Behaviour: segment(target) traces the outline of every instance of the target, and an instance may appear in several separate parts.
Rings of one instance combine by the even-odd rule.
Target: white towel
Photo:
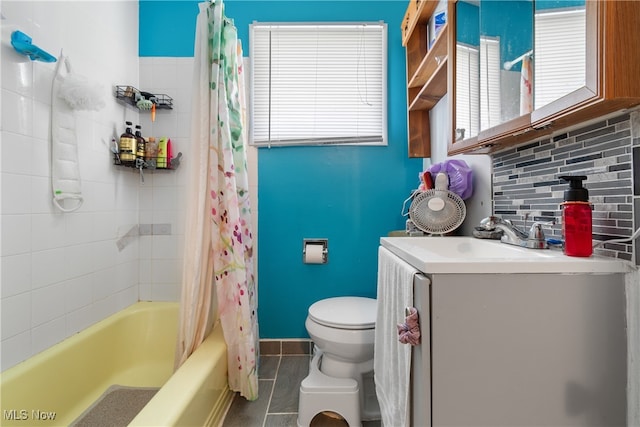
[[[410,420],[410,390],[411,346],[398,342],[397,325],[405,319],[405,308],[413,305],[413,278],[418,271],[410,265],[380,245],[378,253],[377,314],[375,329],[374,362],[374,375],[376,390],[381,412],[382,425],[386,427],[400,427],[409,426]]]
[[[61,96],[61,88],[71,72],[71,69],[68,58],[61,54],[58,60],[53,81],[52,90],[51,123],[51,173],[53,196],[53,202],[62,212],[71,212],[77,210],[83,203],[78,157],[75,112]],[[72,206],[66,206],[64,202],[67,198],[75,201]]]

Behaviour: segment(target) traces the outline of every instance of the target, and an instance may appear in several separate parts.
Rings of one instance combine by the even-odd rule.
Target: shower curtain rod
[[[519,62],[520,62],[527,56],[533,55],[533,50],[528,50],[530,51],[526,52],[522,55],[512,61],[508,61],[504,62],[503,66],[505,70],[509,70],[515,65]]]

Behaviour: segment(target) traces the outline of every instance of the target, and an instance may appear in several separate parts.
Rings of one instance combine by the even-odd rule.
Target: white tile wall
[[[158,94],[165,94],[173,98],[173,110],[157,110],[155,122],[152,122],[149,114],[141,113],[140,121],[143,135],[159,138],[164,136],[171,139],[174,157],[180,152],[184,153],[179,168],[173,171],[160,171],[150,172],[145,175],[145,183],[140,185],[140,222],[144,224],[171,224],[171,235],[148,235],[140,237],[139,254],[139,273],[140,295],[141,300],[176,301],[180,300],[180,286],[182,275],[182,258],[184,235],[185,207],[184,190],[188,179],[190,119],[191,79],[192,58],[141,57],[139,61],[142,90]]]
[[[138,300],[137,248],[125,258],[117,250],[115,243],[122,229],[131,223],[137,223],[138,184],[136,176],[122,173],[112,166],[107,143],[120,130],[125,119],[138,120],[138,113],[117,103],[110,93],[114,84],[138,84],[138,2],[110,2],[9,1],[3,0],[0,5],[3,16],[0,50],[1,105],[0,150],[0,271],[1,369],[6,369]],[[57,57],[62,48],[70,60],[73,71],[100,85],[107,105],[100,112],[76,112],[80,169],[85,203],[77,212],[64,214],[57,210],[51,202],[49,155],[51,84],[56,64],[33,62],[14,51],[9,42],[11,33],[17,29],[33,37],[33,42]]]
[[[0,130],[0,205],[1,263],[0,270],[1,370],[6,369],[138,300],[179,301],[185,229],[185,188],[188,183],[192,69],[193,58],[138,58],[138,2],[1,1],[0,7],[4,16],[0,56],[2,124]],[[84,204],[77,212],[61,213],[51,203],[49,159],[50,96],[54,65],[31,61],[15,53],[7,41],[15,28],[32,36],[34,42],[57,56],[61,47],[71,60],[74,71],[104,86],[106,107],[99,112],[76,112]],[[113,167],[108,144],[123,131],[126,119],[141,124],[144,136],[171,137],[174,153],[183,152],[181,167],[174,171],[146,171],[143,184],[136,170]],[[170,95],[175,102],[173,110],[157,110],[155,123],[150,121],[150,114],[117,103],[111,93],[113,85],[132,85],[142,90]],[[123,250],[117,250],[116,241],[138,224],[171,224],[171,235],[133,236]],[[248,151],[255,236],[257,227],[257,150],[250,147]],[[85,16],[101,16],[96,20],[86,20]]]

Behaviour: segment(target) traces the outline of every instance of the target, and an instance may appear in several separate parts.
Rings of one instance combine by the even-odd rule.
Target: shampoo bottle
[[[119,149],[120,157],[122,164],[129,166],[133,166],[135,163],[137,143],[136,137],[133,133],[131,128],[132,122],[126,120],[126,129],[124,133],[120,136],[119,145]]]
[[[172,143],[170,139],[170,137],[167,141],[166,153],[167,157],[166,163],[166,167],[170,169],[171,167],[171,160],[173,156],[172,147]]]
[[[158,152],[158,143],[155,137],[150,136],[146,145],[145,158],[146,163],[148,168],[155,169],[156,167],[156,163]]]
[[[135,125],[136,132],[135,130],[136,144],[136,167],[138,167],[144,163],[146,154],[146,142],[142,135],[141,129],[141,125]]]
[[[588,190],[582,186],[582,181],[588,177],[584,176],[560,176],[560,179],[569,182],[570,186],[564,193],[564,201],[562,204],[562,233],[564,241],[564,253],[569,256],[584,257],[588,257],[592,255],[592,210],[588,195]]]
[[[158,144],[157,157],[156,168],[167,168],[167,163],[168,157],[167,159],[168,137],[160,137]]]

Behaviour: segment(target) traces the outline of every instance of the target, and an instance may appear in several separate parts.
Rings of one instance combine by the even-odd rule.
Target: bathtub
[[[130,426],[213,426],[221,422],[233,396],[227,385],[227,369],[226,346],[218,323],[203,343],[174,374],[173,364],[178,322],[178,303],[139,302],[15,366],[1,373],[0,387],[1,426],[67,426],[95,401],[113,384],[138,387],[161,387],[157,393],[132,422]]]

